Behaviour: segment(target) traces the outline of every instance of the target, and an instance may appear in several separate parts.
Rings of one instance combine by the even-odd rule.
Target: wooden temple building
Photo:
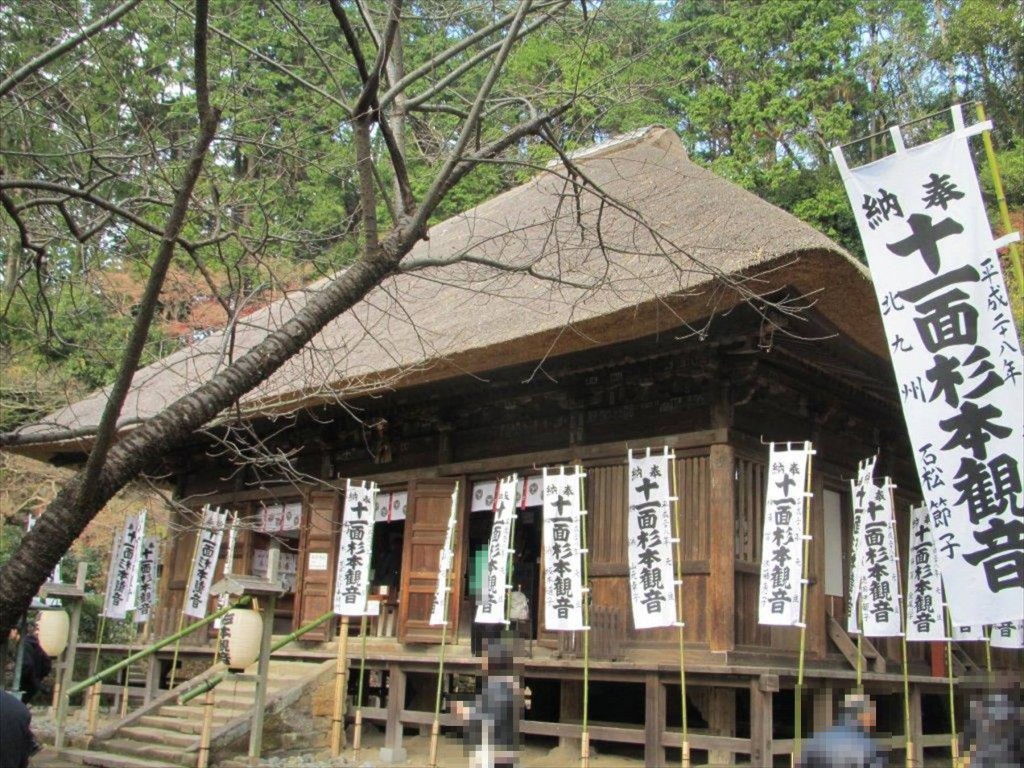
[[[431,722],[440,633],[427,623],[452,490],[458,483],[458,536],[446,670],[472,674],[469,552],[488,533],[495,480],[514,471],[527,482],[516,535],[515,584],[529,598],[530,620],[515,623],[534,704],[522,729],[527,738],[571,741],[579,736],[583,663],[578,636],[550,633],[543,624],[540,505],[529,486],[545,466],[581,464],[586,468],[592,620],[590,678],[591,738],[599,749],[643,756],[650,766],[679,756],[681,713],[676,630],[635,631],[630,614],[626,540],[626,459],[628,449],[673,448],[681,506],[688,717],[695,759],[768,765],[791,752],[798,630],[758,625],[757,607],[767,442],[810,440],[814,445],[803,733],[830,725],[843,695],[854,687],[857,646],[844,631],[850,543],[850,483],[859,460],[879,453],[878,473],[895,481],[898,535],[905,556],[908,508],[920,495],[876,300],[866,268],[812,227],[691,162],[673,131],[654,127],[583,152],[574,159],[591,184],[581,189],[561,165],[433,229],[406,260],[418,267],[388,279],[352,311],[329,325],[311,346],[167,463],[180,511],[164,557],[155,637],[175,631],[181,610],[198,510],[209,504],[238,512],[241,523],[231,571],[258,572],[270,548],[280,548],[289,591],[278,603],[274,632],[285,634],[330,610],[345,479],[373,480],[382,488],[372,583],[383,608],[368,640],[368,665],[388,682],[363,716],[387,723],[387,744],[399,748],[404,730]],[[298,292],[139,372],[122,418],[144,419],[206,379],[229,355],[244,352],[308,295]],[[910,646],[910,720],[917,757],[949,750],[948,682],[928,643]],[[879,731],[902,750],[904,724],[899,641],[864,642],[864,687],[879,700]],[[337,621],[322,625],[283,653],[329,659],[336,641]],[[96,423],[104,401],[101,392],[54,416],[72,429]],[[972,672],[971,655],[957,652],[954,665],[959,676]],[[1020,666],[1020,657],[996,653],[996,663]],[[54,457],[67,445],[33,447]]]

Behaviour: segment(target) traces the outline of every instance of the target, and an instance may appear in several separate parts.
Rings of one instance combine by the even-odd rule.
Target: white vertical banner
[[[889,637],[902,635],[898,554],[896,550],[891,480],[886,477],[881,485],[871,482],[868,488],[861,525],[862,535],[860,558],[863,563],[862,583],[860,588],[862,627],[864,634],[871,637]]]
[[[854,634],[860,632],[861,613],[858,602],[861,598],[861,588],[864,578],[865,562],[863,556],[863,529],[864,511],[873,486],[873,475],[878,456],[874,456],[859,462],[856,479],[851,481],[851,494],[853,514],[852,521],[852,537],[847,608],[847,631]]]
[[[930,515],[949,607],[955,624],[992,624],[1024,618],[1024,521],[1022,517],[1022,433],[1024,429],[1024,367],[1003,276],[966,139],[978,129],[964,129],[959,104],[952,109],[956,132],[918,147],[903,150],[898,128],[893,131],[899,150],[893,155],[851,171],[839,148],[833,150],[854,210],[873,277],[923,493]]]
[[[544,467],[541,478],[543,525],[545,612],[545,628],[549,631],[580,631],[585,629],[583,618],[583,602],[585,590],[582,575],[582,559],[585,555],[581,533],[581,516],[587,513],[581,509],[581,489],[585,474],[580,466],[574,466],[568,474],[563,466],[554,471]]]
[[[810,494],[807,490],[809,463],[814,452],[810,443],[805,442],[794,448],[787,444],[780,450],[774,442],[770,446],[762,544],[759,604],[759,624],[800,627],[804,562],[804,527],[805,507]]]
[[[61,561],[58,561],[50,577],[50,581],[57,584],[62,583],[61,568]],[[46,597],[42,601],[45,605],[52,606],[61,606],[63,601],[59,598]],[[31,513],[27,515],[26,524],[26,533],[32,530],[36,522],[36,517]]]
[[[143,541],[146,515],[145,509],[140,514],[127,516],[123,529],[117,539],[112,554],[102,616],[113,619],[124,619],[128,611],[134,608],[138,570],[138,563]]]
[[[206,506],[203,510],[203,521],[198,534],[199,540],[192,566],[190,577],[186,589],[183,611],[184,615],[196,618],[205,618],[208,608],[209,594],[215,574],[228,513]]]
[[[1024,649],[1024,620],[1003,622],[990,628],[990,633],[989,638],[991,647],[996,648],[1014,650]]]
[[[678,626],[678,616],[671,516],[671,503],[676,500],[671,496],[671,462],[675,457],[666,447],[661,455],[652,455],[649,448],[644,455],[634,456],[631,449],[628,454],[628,525],[627,529],[629,574],[633,618],[636,629]]]
[[[447,612],[447,596],[450,591],[449,577],[454,561],[454,538],[457,521],[458,483],[451,496],[451,507],[444,542],[439,554],[439,565],[436,589],[429,619],[429,626],[447,626],[448,621]]]
[[[947,637],[944,619],[942,583],[937,564],[937,555],[930,527],[930,517],[926,506],[922,504],[912,509],[911,514],[907,568],[906,613],[907,641],[945,641]]]
[[[510,589],[508,568],[516,506],[515,502],[518,479],[516,473],[500,480],[488,551],[486,578],[480,602],[476,608],[475,623],[508,623],[506,593]]]
[[[237,532],[238,516],[237,512],[231,512],[231,520],[228,531],[228,541],[222,573],[225,577],[232,573],[237,539]],[[224,593],[218,597],[217,608],[219,610],[228,606],[230,601],[230,594]],[[214,627],[219,629],[222,623],[221,619],[214,620]]]
[[[345,616],[361,616],[366,615],[373,536],[374,514],[378,487],[375,483],[363,481],[357,486],[350,479],[346,484],[345,498],[337,561],[333,607],[334,614]]]
[[[157,577],[159,566],[159,558],[160,540],[154,536],[147,536],[144,540],[143,546],[139,558],[137,588],[135,606],[135,611],[133,616],[135,623],[144,623],[149,620],[156,600]]]
[[[982,641],[986,639],[983,625],[953,625],[952,638],[959,642]]]

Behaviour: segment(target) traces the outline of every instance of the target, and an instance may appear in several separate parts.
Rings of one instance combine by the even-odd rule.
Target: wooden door
[[[310,492],[304,501],[303,520],[300,532],[296,581],[295,608],[293,615],[293,629],[297,629],[317,619],[333,607],[333,581],[341,519],[341,494],[336,491],[316,491]],[[311,641],[325,641],[329,638],[332,622],[328,621],[304,635],[303,639]]]
[[[405,530],[400,595],[398,636],[401,643],[441,643],[441,628],[429,626],[429,617],[437,584],[440,551],[444,542],[451,506],[451,497],[456,481],[451,479],[414,480],[410,485]],[[459,608],[461,596],[463,560],[462,533],[466,522],[465,501],[466,495],[463,481],[457,501],[457,516],[456,547],[449,599],[448,634],[449,642],[455,639],[459,622]]]

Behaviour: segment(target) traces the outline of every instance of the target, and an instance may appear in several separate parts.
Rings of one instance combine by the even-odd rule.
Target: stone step
[[[186,766],[190,768],[194,768],[198,760],[198,751],[186,751],[179,747],[166,746],[157,744],[141,743],[128,739],[116,738],[101,743],[100,747],[106,752],[128,756],[138,759],[156,761],[161,761],[178,766]]]
[[[143,725],[137,726],[133,725],[121,728],[116,733],[117,738],[128,738],[132,740],[150,744],[158,744],[173,747],[189,747],[198,744],[198,738],[195,734],[183,733],[176,730],[150,727]]]
[[[60,758],[71,764],[78,764],[92,766],[99,768],[181,768],[181,764],[161,761],[143,759],[136,756],[128,756],[107,752],[90,750],[70,749],[61,749]]]
[[[139,718],[137,722],[139,726],[173,731],[182,734],[199,734],[202,729],[202,716],[192,718],[155,715],[146,715]],[[226,713],[217,713],[215,710],[213,718],[214,727],[217,727],[235,718],[238,715]]]

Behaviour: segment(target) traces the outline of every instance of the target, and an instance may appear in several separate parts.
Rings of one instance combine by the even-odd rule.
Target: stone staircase
[[[111,727],[97,733],[86,750],[68,749],[62,751],[63,757],[83,765],[105,768],[194,768],[198,762],[204,714],[204,694],[184,704],[178,703],[179,697],[223,669],[218,666],[164,694]],[[215,700],[212,717],[211,755],[238,751],[245,752],[253,713],[256,665],[239,678],[229,676],[215,688]],[[333,675],[335,662],[270,661],[265,717],[269,717],[294,703]]]

